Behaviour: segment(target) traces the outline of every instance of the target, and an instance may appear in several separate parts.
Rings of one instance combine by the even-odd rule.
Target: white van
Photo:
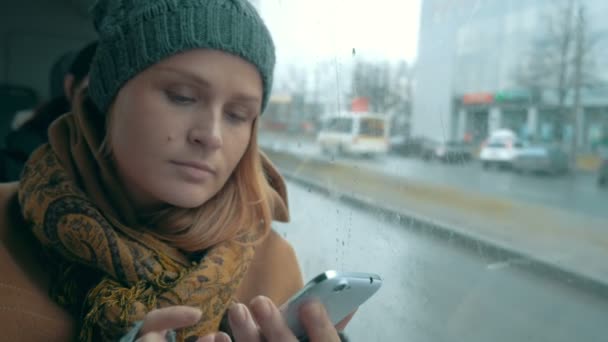
[[[387,116],[382,114],[346,112],[337,115],[325,117],[323,121],[323,126],[317,138],[317,142],[324,154],[332,154],[337,155],[341,154],[370,155],[387,154],[389,147],[389,121]]]

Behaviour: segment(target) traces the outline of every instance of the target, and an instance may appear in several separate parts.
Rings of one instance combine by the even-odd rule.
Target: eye
[[[167,90],[166,89],[165,94],[166,96],[169,101],[177,105],[188,105],[196,102],[196,99],[191,97],[185,96],[173,91]]]
[[[228,119],[233,122],[238,123],[246,122],[248,118],[248,116],[247,115],[235,112],[227,112]]]

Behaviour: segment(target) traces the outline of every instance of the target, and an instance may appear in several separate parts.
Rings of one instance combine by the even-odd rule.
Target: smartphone
[[[306,333],[304,327],[300,324],[298,312],[301,305],[310,300],[315,299],[319,301],[324,305],[329,316],[334,325],[337,324],[349,314],[359,307],[381,287],[382,283],[381,277],[375,274],[367,273],[345,272],[340,272],[329,270],[319,275],[306,284],[302,289],[279,308],[291,330],[298,339],[306,338]]]

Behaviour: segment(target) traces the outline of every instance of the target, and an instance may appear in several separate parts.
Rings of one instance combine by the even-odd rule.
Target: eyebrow
[[[183,70],[175,68],[164,66],[158,66],[158,69],[162,71],[177,74],[188,79],[193,82],[198,84],[206,88],[212,88],[211,82],[200,76],[190,72]],[[253,104],[261,104],[262,100],[257,96],[242,93],[238,93],[233,97],[239,102],[249,102]]]

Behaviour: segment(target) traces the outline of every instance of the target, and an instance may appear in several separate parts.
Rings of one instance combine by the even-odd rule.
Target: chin
[[[164,202],[176,207],[190,209],[199,207],[208,201],[211,197],[213,196],[206,191],[192,191],[192,189],[189,191],[179,191],[174,188],[168,190],[172,191],[164,198]]]

